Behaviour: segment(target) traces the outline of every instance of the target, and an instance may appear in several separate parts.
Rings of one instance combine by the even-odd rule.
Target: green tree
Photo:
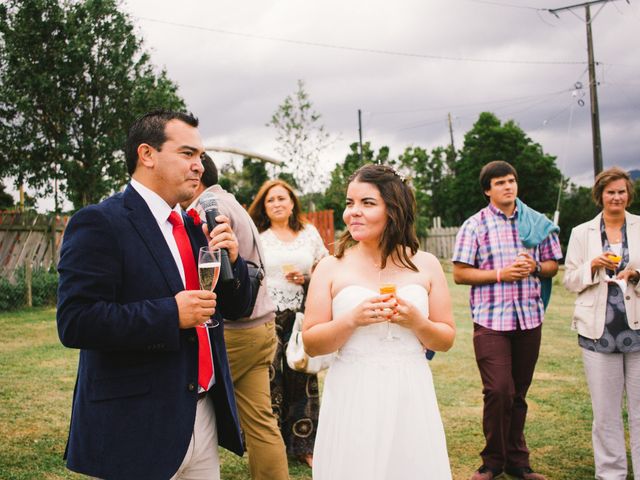
[[[333,209],[334,213],[334,223],[336,231],[344,228],[344,223],[342,219],[342,215],[345,205],[346,191],[349,179],[354,172],[361,166],[368,163],[376,163],[387,164],[389,160],[389,148],[386,146],[381,147],[376,153],[371,147],[370,142],[363,143],[363,149],[362,162],[360,158],[358,142],[350,144],[350,151],[342,164],[337,164],[331,174],[331,178],[330,183],[322,198],[318,200],[317,208],[322,209]]]
[[[14,198],[10,194],[5,191],[5,185],[2,183],[0,183],[0,210],[5,210],[14,207]]]
[[[25,181],[33,188],[48,194],[53,180],[59,180],[61,190],[77,208],[100,200],[123,185],[127,179],[122,150],[127,128],[138,115],[154,108],[184,109],[184,103],[177,94],[177,87],[167,77],[164,71],[156,73],[148,55],[142,51],[142,41],[135,37],[133,25],[128,16],[119,10],[118,0],[87,0],[79,2],[63,2],[59,0],[6,0],[0,7],[0,140],[4,148],[0,153],[0,174],[13,176],[17,185]]]
[[[629,211],[637,215],[640,215],[640,179],[639,179],[634,182],[635,186],[634,199],[632,203],[628,208]]]
[[[468,217],[487,205],[487,201],[482,192],[478,179],[481,168],[490,161],[503,160],[512,164],[518,173],[519,197],[532,208],[545,213],[554,213],[562,175],[555,164],[555,157],[544,153],[540,145],[532,141],[514,121],[510,120],[502,124],[493,113],[483,112],[470,131],[466,133],[463,147],[458,160],[454,166],[455,177],[451,186],[451,218],[446,219],[448,224],[460,224]]]
[[[302,80],[298,80],[296,92],[292,95],[288,95],[278,107],[267,124],[275,129],[276,133],[277,151],[283,156],[286,163],[286,170],[275,170],[282,172],[288,172],[295,178],[295,182],[304,194],[319,191],[324,182],[324,176],[318,166],[320,162],[320,153],[334,141],[331,136],[320,122],[321,115],[314,110],[308,94]]]
[[[221,168],[219,182],[222,187],[229,192],[234,194],[239,203],[243,204],[248,209],[261,185],[268,180],[268,176],[264,162],[255,160],[248,158],[244,158],[242,162],[242,169],[238,170],[232,163],[227,164]]]
[[[558,222],[560,229],[559,237],[564,251],[566,251],[571,231],[574,227],[593,218],[599,211],[592,199],[590,187],[583,187],[570,184],[566,189],[561,198],[560,207],[560,214]]]
[[[424,236],[431,225],[433,217],[446,215],[446,196],[448,192],[448,180],[451,173],[447,161],[449,154],[447,148],[437,147],[432,150],[430,155],[423,147],[407,147],[397,160],[393,160],[389,163],[396,167],[405,177],[410,177],[415,191],[417,206],[416,230],[419,236]]]

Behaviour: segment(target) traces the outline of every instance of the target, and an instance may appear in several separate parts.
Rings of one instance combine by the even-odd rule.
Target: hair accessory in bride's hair
[[[407,183],[407,181],[406,177],[402,175],[396,170],[392,167],[388,165],[383,165],[384,169],[393,174],[400,179],[403,183]]]

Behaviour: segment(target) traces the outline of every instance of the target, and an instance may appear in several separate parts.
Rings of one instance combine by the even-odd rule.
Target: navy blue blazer
[[[179,329],[177,305],[174,296],[184,288],[178,269],[156,221],[142,197],[129,184],[125,191],[77,212],[66,227],[58,268],[59,276],[57,322],[59,336],[64,346],[81,349],[72,406],[70,431],[65,456],[70,470],[105,479],[168,479],[177,471],[186,453],[194,427],[197,399],[198,343],[195,329]],[[219,444],[241,456],[244,452],[223,334],[223,318],[239,318],[247,314],[252,295],[245,261],[239,257],[233,268],[237,281],[218,285],[216,317],[221,326],[209,330],[212,342],[216,381],[211,393],[216,413]],[[195,226],[190,218],[183,216],[194,252],[207,243],[200,226]]]

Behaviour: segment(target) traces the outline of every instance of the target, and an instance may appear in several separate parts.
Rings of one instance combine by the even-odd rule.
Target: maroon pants
[[[524,436],[524,428],[527,411],[526,394],[530,385],[538,357],[541,338],[541,326],[531,330],[497,331],[474,324],[474,347],[477,363],[483,384],[484,407],[483,412],[483,430],[486,442],[485,447],[480,454],[484,465],[493,469],[501,469],[506,466],[517,467],[529,467],[529,453]]]

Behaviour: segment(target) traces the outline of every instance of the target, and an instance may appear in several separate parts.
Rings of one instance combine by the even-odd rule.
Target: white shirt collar
[[[181,209],[180,204],[177,204],[172,208],[156,193],[138,181],[132,178],[130,182],[131,185],[140,195],[148,206],[152,214],[160,226],[167,222],[171,211],[175,211],[181,216]]]

